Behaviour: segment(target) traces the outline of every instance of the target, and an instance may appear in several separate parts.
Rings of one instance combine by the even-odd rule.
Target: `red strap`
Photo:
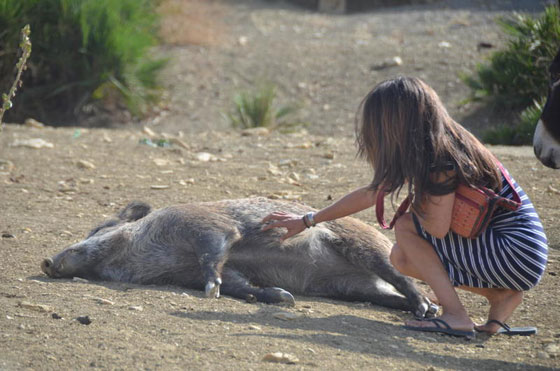
[[[380,225],[383,229],[392,229],[396,222],[398,218],[402,216],[406,212],[410,205],[411,201],[409,195],[402,203],[397,210],[392,220],[388,226],[384,219],[384,200],[385,192],[382,190],[378,190],[377,194],[376,207],[376,216],[378,221]]]
[[[501,197],[500,202],[501,206],[513,211],[519,209],[521,206],[522,202],[519,195],[516,190],[512,180],[503,166],[498,160],[497,163],[500,170],[513,192],[513,200]]]
[[[389,225],[387,225],[384,219],[384,202],[385,192],[382,190],[378,190],[376,204],[376,215],[378,222],[383,229],[392,229],[397,219],[405,213],[409,207],[411,202],[411,197],[408,196],[399,207]],[[498,161],[496,161],[501,172],[511,188],[513,192],[513,200],[498,196],[501,199],[497,202],[503,207],[513,211],[519,209],[522,203],[519,195],[516,190],[512,181],[502,164]]]

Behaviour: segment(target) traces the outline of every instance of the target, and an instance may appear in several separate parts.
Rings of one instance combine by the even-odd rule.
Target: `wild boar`
[[[370,302],[374,304],[413,312],[417,316],[422,317],[433,309],[427,299],[419,293],[413,282],[395,270],[389,261],[391,242],[376,229],[354,218],[349,217],[320,224],[282,242],[282,230],[262,231],[262,219],[275,210],[302,214],[313,209],[303,205],[260,198],[177,205],[152,211],[146,203],[132,202],[114,219],[105,222],[92,230],[84,240],[70,246],[51,258],[44,259],[41,265],[42,271],[52,278],[72,277],[143,284],[179,285],[187,288],[205,290],[207,296],[218,297],[220,293],[245,300],[293,305],[295,301],[291,294],[324,297],[352,301]]]

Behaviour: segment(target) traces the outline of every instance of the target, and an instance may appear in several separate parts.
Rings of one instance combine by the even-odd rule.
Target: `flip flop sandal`
[[[537,327],[511,327],[508,325],[497,320],[488,320],[486,324],[491,324],[493,323],[499,325],[500,327],[495,334],[497,335],[520,336],[528,336],[532,335],[537,334]],[[479,332],[484,332],[486,331],[480,330],[476,330]]]
[[[475,331],[473,330],[469,331],[453,329],[448,323],[443,320],[439,318],[431,318],[423,320],[427,322],[431,322],[435,325],[434,327],[414,326],[405,325],[404,328],[412,331],[431,332],[440,333],[453,336],[459,337],[463,337],[471,339],[475,337]]]

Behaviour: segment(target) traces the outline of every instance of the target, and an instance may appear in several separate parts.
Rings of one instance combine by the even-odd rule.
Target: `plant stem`
[[[22,55],[19,59],[16,65],[17,69],[16,77],[8,93],[9,94],[2,94],[2,105],[0,108],[0,132],[2,132],[4,125],[2,119],[5,112],[12,107],[11,99],[15,97],[18,87],[21,87],[21,83],[20,81],[22,73],[26,68],[26,63],[31,53],[31,47],[32,45],[29,37],[30,33],[30,26],[26,25],[21,31],[21,40],[20,47],[22,51]]]

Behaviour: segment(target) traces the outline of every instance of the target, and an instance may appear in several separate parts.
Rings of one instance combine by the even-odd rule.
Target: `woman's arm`
[[[424,229],[431,235],[437,238],[443,238],[450,230],[453,206],[455,199],[455,193],[453,192],[449,194],[441,196],[428,196],[422,207],[423,215],[421,216],[417,214],[420,222]]]
[[[451,224],[452,212],[455,199],[455,191],[448,194],[440,196],[428,195],[422,204],[422,216],[416,214],[424,229],[431,235],[437,238],[443,238],[449,232]],[[436,182],[443,182],[448,180],[456,175],[455,171],[448,171],[434,174],[431,179]]]
[[[376,200],[376,192],[369,189],[369,185],[359,188],[343,197],[339,200],[314,214],[314,221],[317,223],[336,219],[353,214],[370,207],[374,205]],[[279,212],[275,212],[263,218],[262,222],[267,224],[261,229],[264,230],[283,227],[289,230],[281,239],[284,240],[303,231],[306,227],[303,221],[302,216],[289,213]]]

